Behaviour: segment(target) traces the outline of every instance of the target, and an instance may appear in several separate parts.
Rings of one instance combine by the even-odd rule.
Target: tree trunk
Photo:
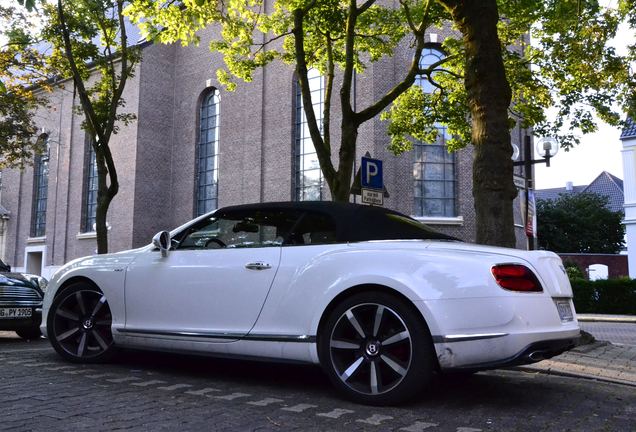
[[[472,121],[472,141],[474,146],[473,177],[473,193],[477,227],[476,243],[510,247],[515,247],[514,222],[512,204],[517,192],[513,182],[513,165],[511,159],[512,152],[508,118],[508,109],[511,102],[511,91],[506,76],[501,52],[502,48],[497,32],[497,26],[499,19],[496,0],[466,0],[462,1],[442,1],[451,11],[454,21],[462,33],[466,54],[465,82]]]
[[[341,126],[342,137],[341,138],[341,144],[339,152],[339,163],[338,170],[336,174],[336,180],[332,189],[332,200],[339,202],[349,202],[351,193],[353,166],[355,155],[358,131],[357,125],[348,122],[343,119]]]
[[[95,148],[98,177],[97,204],[95,219],[95,229],[96,233],[97,249],[97,254],[104,254],[108,253],[108,230],[106,218],[110,204],[117,192],[118,186],[117,177],[108,169],[104,153],[104,149]],[[110,179],[110,184],[106,181]]]

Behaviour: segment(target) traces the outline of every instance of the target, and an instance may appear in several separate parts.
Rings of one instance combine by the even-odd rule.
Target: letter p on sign
[[[362,188],[383,189],[383,181],[382,160],[374,159],[363,157],[361,167],[361,184]]]

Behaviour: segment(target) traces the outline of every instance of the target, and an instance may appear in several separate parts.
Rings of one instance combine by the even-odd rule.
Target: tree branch
[[[376,0],[367,0],[366,2],[362,4],[360,8],[357,8],[356,14],[358,16],[362,14],[374,4]]]
[[[355,30],[357,19],[357,12],[356,0],[349,0],[349,11],[345,31],[345,65],[342,84],[340,94],[343,122],[344,123],[351,119],[354,114],[351,104],[351,91],[353,75],[354,59]]]
[[[330,112],[334,78],[335,75],[334,70],[333,45],[328,32],[325,37],[327,50],[327,73],[325,89],[325,98],[323,110],[323,138],[327,149],[331,154],[330,135]]]
[[[306,60],[306,55],[304,47],[304,28],[303,24],[304,14],[304,10],[300,9],[293,10],[294,17],[295,53],[297,64],[297,69],[298,81],[301,87],[301,93],[304,109],[311,138],[314,144],[321,168],[330,186],[330,188],[336,173],[331,158],[331,154],[325,143],[318,127],[311,98],[311,91],[308,81],[308,72]]]
[[[104,137],[91,101],[88,95],[87,91],[76,63],[72,48],[69,29],[66,23],[65,16],[62,4],[62,0],[57,0],[57,11],[63,38],[65,53],[70,66],[74,82],[78,90],[81,104],[86,116],[87,123],[93,135],[97,135],[101,141]]]
[[[360,112],[353,115],[355,124],[359,125],[371,119],[377,115],[410,87],[414,82],[417,75],[420,71],[419,62],[425,44],[424,37],[424,31],[428,24],[429,9],[430,5],[430,0],[428,0],[425,6],[425,11],[419,24],[413,31],[416,41],[416,47],[413,59],[406,75],[403,80],[376,102]],[[411,11],[404,9],[408,17]]]

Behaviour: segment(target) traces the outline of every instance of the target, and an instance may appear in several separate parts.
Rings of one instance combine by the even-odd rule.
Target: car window
[[[178,243],[177,249],[208,249],[231,248],[264,247],[281,246],[288,234],[300,215],[299,211],[279,210],[271,210],[244,210],[218,213],[197,223],[175,237]]]
[[[338,243],[337,237],[336,224],[333,218],[328,215],[320,213],[306,212],[290,234],[284,245],[306,245],[327,244]]]

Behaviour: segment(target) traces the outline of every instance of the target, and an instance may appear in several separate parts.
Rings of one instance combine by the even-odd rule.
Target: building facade
[[[622,152],[624,175],[624,222],[626,229],[626,233],[628,256],[628,264],[629,276],[634,279],[636,278],[636,122],[632,119],[627,118],[627,125],[622,132],[621,137],[623,148]]]
[[[329,192],[318,167],[316,155],[307,130],[293,67],[277,62],[255,72],[253,82],[240,84],[235,92],[226,92],[216,80],[216,69],[222,67],[222,58],[206,48],[215,30],[205,30],[199,47],[143,44],[142,59],[124,92],[125,112],[136,113],[137,119],[113,136],[111,145],[121,187],[108,212],[110,252],[147,245],[156,232],[174,227],[215,208],[234,204],[273,201],[329,199]],[[93,150],[81,125],[83,118],[71,109],[80,103],[69,81],[50,95],[50,107],[40,109],[37,116],[41,139],[47,140],[49,150],[24,169],[3,171],[0,204],[4,210],[4,234],[0,234],[0,258],[17,269],[47,276],[69,260],[96,252],[94,221],[96,197],[96,175]],[[472,193],[472,147],[448,154],[445,147],[446,132],[442,129],[437,143],[414,143],[414,150],[396,157],[389,152],[386,124],[377,118],[362,125],[358,134],[357,162],[366,152],[384,161],[384,181],[390,196],[383,205],[413,216],[439,230],[467,241],[474,241],[476,229]],[[405,44],[392,56],[372,65],[365,73],[355,77],[355,110],[363,109],[389,90],[406,72],[414,51]],[[430,42],[421,61],[430,61],[444,54],[438,42],[445,36],[443,30],[426,35]],[[313,108],[320,112],[324,96],[322,76],[312,71],[311,80]],[[519,248],[527,248],[519,199],[515,203],[515,222]],[[529,132],[518,127],[512,131],[513,142],[520,146]],[[339,117],[337,104],[332,105],[334,125]],[[336,127],[331,142],[340,140]],[[424,79],[415,84],[428,88]],[[523,176],[523,169],[518,167],[515,174]]]

